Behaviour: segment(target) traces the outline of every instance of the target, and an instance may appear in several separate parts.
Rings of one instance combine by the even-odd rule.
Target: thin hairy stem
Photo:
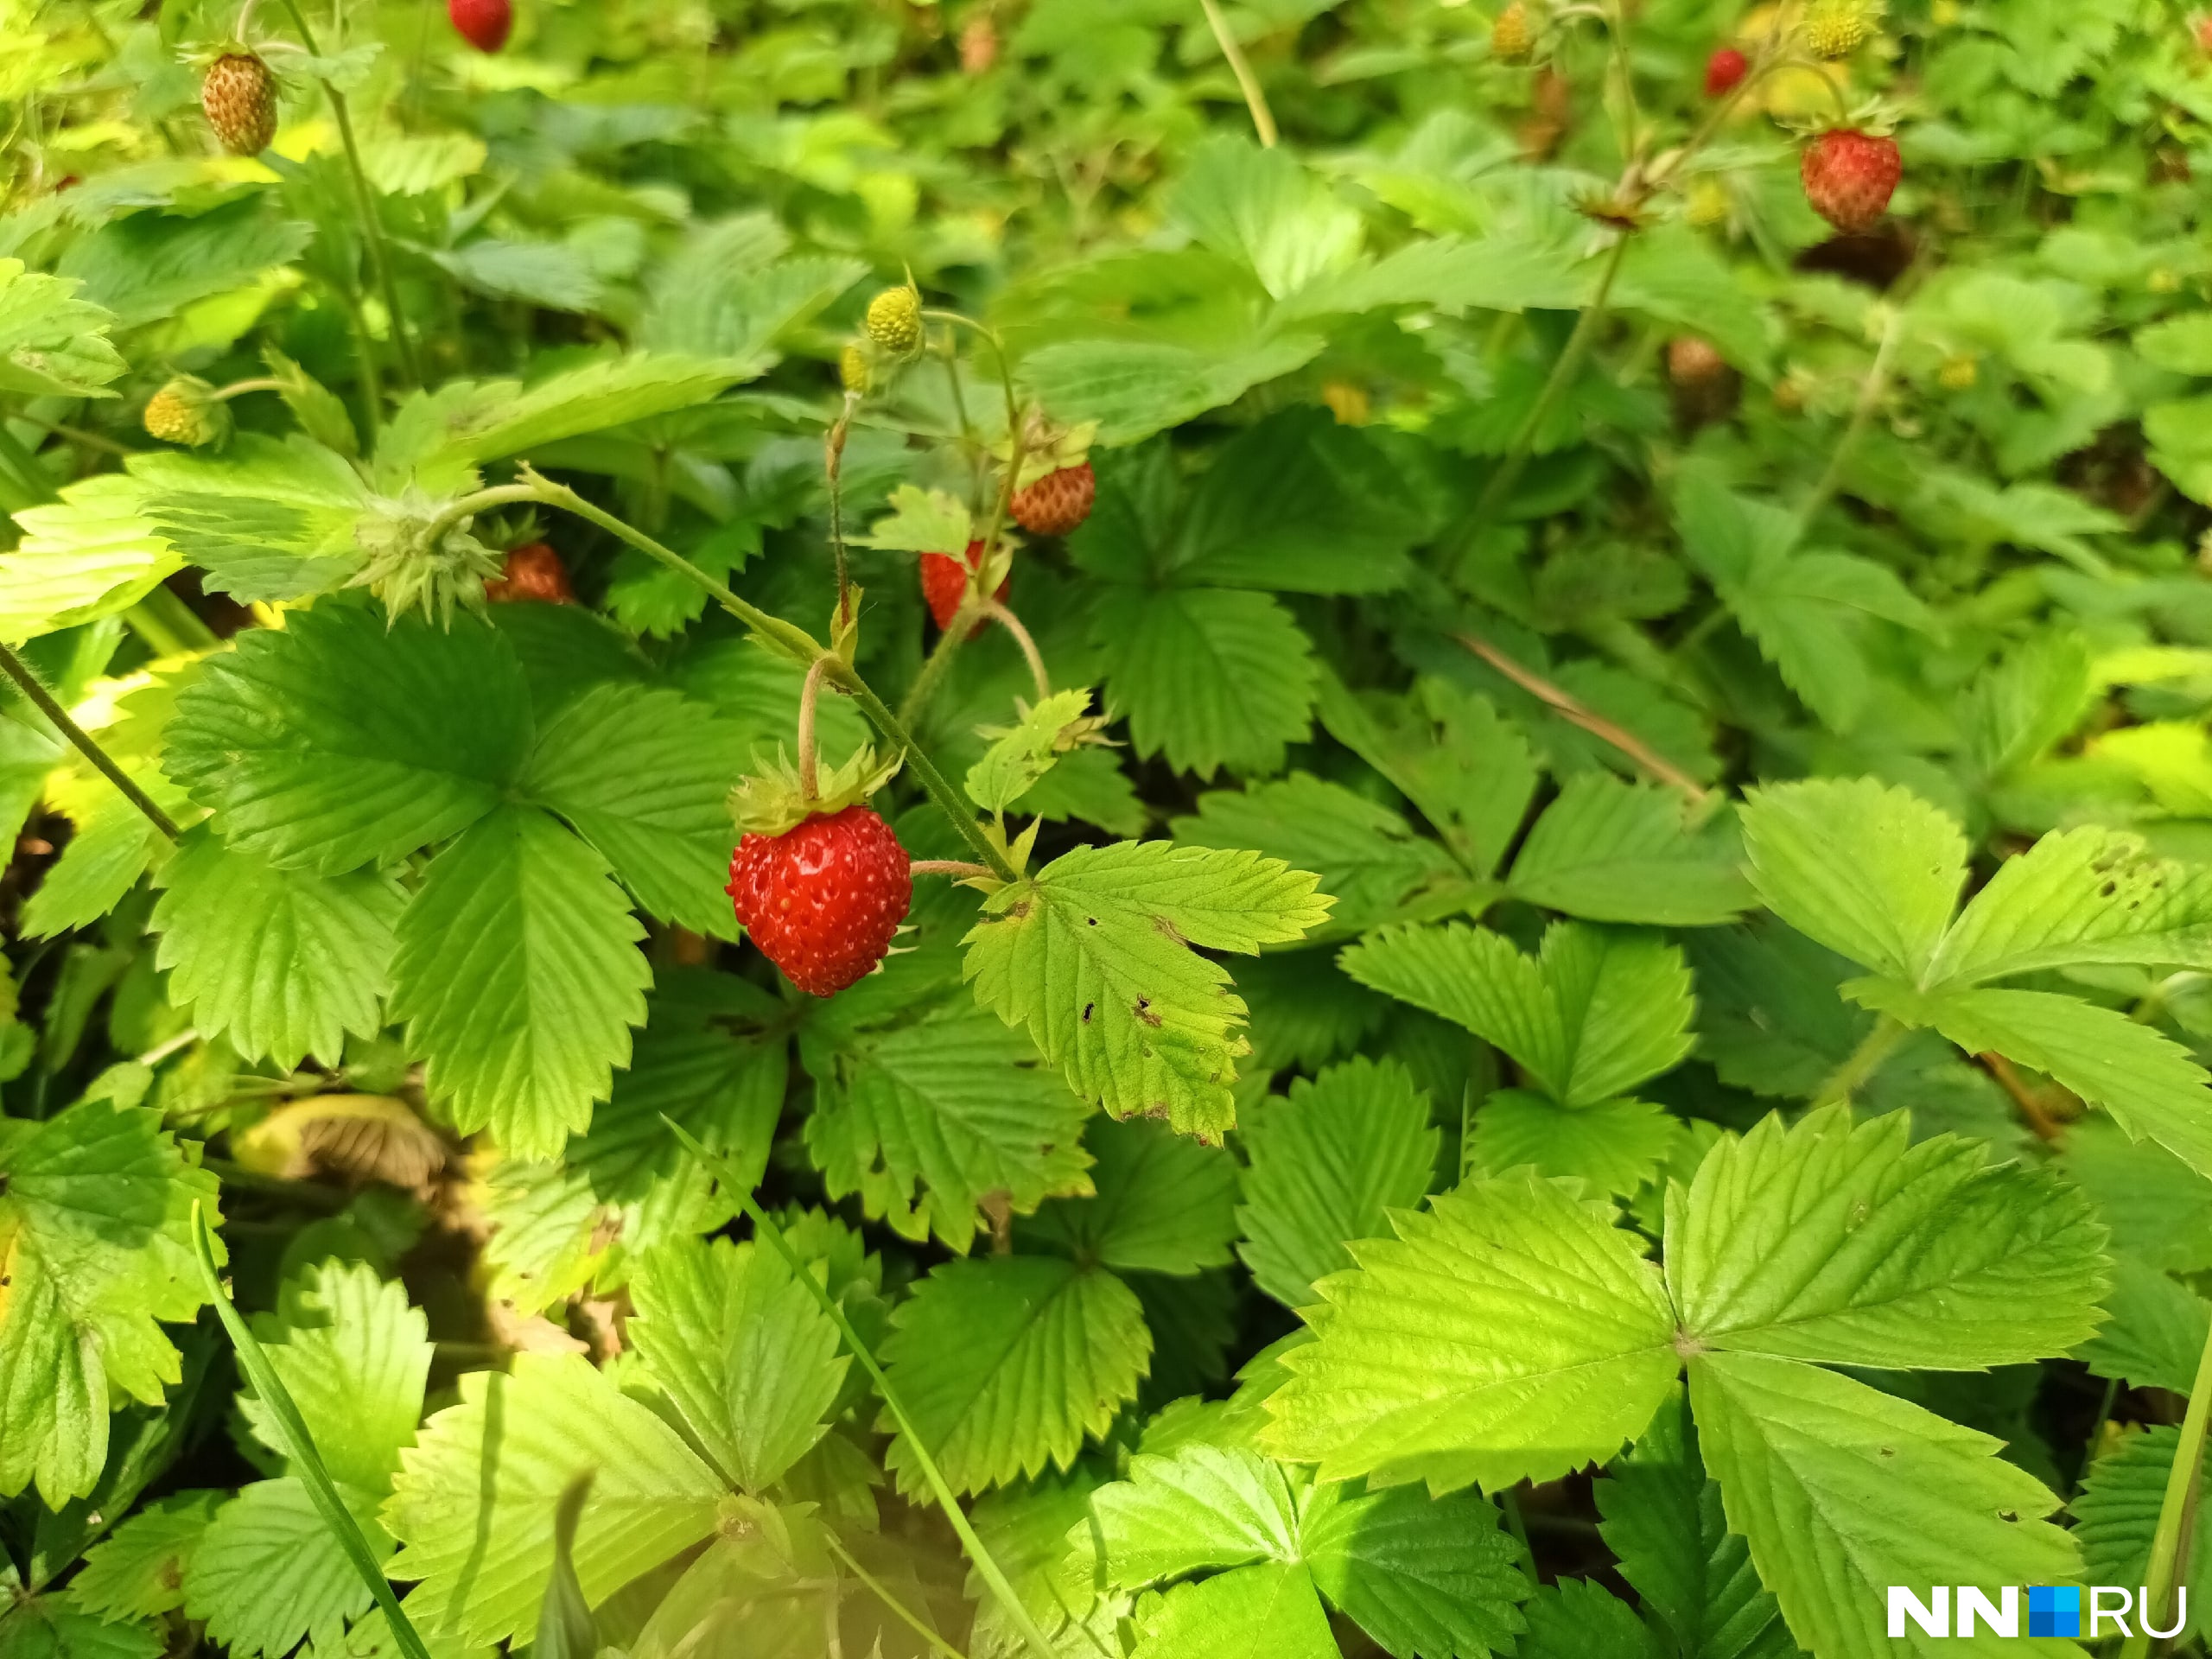
[[[944,629],[900,704],[899,715],[903,722],[915,724],[949,670],[953,658],[966,640],[978,611],[972,589]]]
[[[966,1656],[910,1610],[891,1590],[866,1571],[831,1531],[825,1528],[822,1535],[826,1547],[846,1570],[866,1588],[900,1622],[915,1633],[925,1644],[944,1659],[967,1659]]]
[[[1455,635],[1460,645],[1569,721],[1619,751],[1658,781],[1681,791],[1694,804],[1704,805],[1710,793],[1694,779],[1631,732],[1592,710],[1572,695],[1474,634]]]
[[[1010,608],[993,598],[982,607],[982,613],[987,618],[1000,624],[1014,638],[1032,674],[1038,696],[1040,700],[1052,695],[1049,677],[1040,653],[1032,635]]]
[[[1873,361],[1863,382],[1850,421],[1831,454],[1829,463],[1814,490],[1801,505],[1796,517],[1798,533],[1802,537],[1840,490],[1846,467],[1887,390],[1891,363],[1903,334],[1904,308],[1897,305],[1890,308]]]
[[[1905,1027],[1890,1015],[1881,1015],[1850,1055],[1830,1074],[1810,1103],[1815,1109],[1849,1101],[1878,1069],[1907,1033]]]
[[[1261,86],[1214,0],[1199,0],[1209,26],[1245,99],[1257,135],[1263,147],[1272,149],[1278,143],[1278,128]]]
[[[988,875],[992,873],[982,865],[956,860],[919,860],[909,861],[909,875],[944,875],[963,878]]]
[[[802,802],[810,805],[819,797],[817,731],[817,715],[820,685],[825,666],[830,659],[827,655],[817,658],[808,668],[802,687],[797,724],[798,771]]]
[[[73,719],[37,678],[22,658],[4,644],[0,644],[0,669],[73,747],[106,779],[171,842],[179,840],[181,832],[175,823]]]
[[[843,531],[842,494],[842,458],[859,395],[849,391],[845,393],[842,412],[824,436],[824,464],[830,518],[830,537],[834,557],[836,584],[836,631],[841,633],[851,628],[853,620],[848,556]]]

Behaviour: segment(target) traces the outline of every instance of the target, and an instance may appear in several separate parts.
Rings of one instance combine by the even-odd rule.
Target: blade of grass
[[[934,1497],[974,1566],[1038,1659],[1055,1659],[1053,1648],[970,1523],[883,1369],[825,1287],[819,1282],[755,1199],[749,1186],[735,1177],[723,1155],[710,1150],[665,1113],[662,1118],[685,1148],[713,1171],[755,1229],[815,1297],[876,1388],[913,1454]]]
[[[226,1292],[213,1258],[209,1232],[200,1204],[194,1202],[191,1220],[193,1243],[204,1287],[236,1351],[240,1367],[261,1399],[267,1403],[283,1436],[292,1471],[300,1477],[317,1512],[385,1614],[404,1659],[431,1659],[428,1650],[404,1611],[359,1523],[341,1500],[291,1396]]]

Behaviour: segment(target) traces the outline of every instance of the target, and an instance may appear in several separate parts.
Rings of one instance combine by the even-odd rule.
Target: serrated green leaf
[[[1166,340],[1090,338],[1060,340],[1027,354],[1020,364],[1022,378],[1056,417],[1068,423],[1096,422],[1099,442],[1110,445],[1132,443],[1236,399],[1253,386],[1297,370],[1319,354],[1326,344],[1321,334],[1296,329],[1275,333],[1255,332],[1249,326],[1204,348]]]
[[[1634,1610],[1593,1580],[1561,1577],[1555,1584],[1541,1587],[1524,1610],[1528,1630],[1516,1649],[1516,1659],[1662,1659],[1662,1649],[1655,1632],[1640,1619]]]
[[[1538,957],[1526,957],[1499,933],[1463,925],[1393,927],[1376,931],[1344,951],[1339,961],[1354,980],[1459,1023],[1511,1055],[1562,1103],[1575,1107],[1614,1098],[1675,1065],[1689,1052],[1689,977],[1680,950],[1650,936],[1562,922],[1548,930]]]
[[[1438,1492],[1477,1482],[1491,1490],[1522,1479],[1545,1480],[1611,1454],[1644,1428],[1677,1369],[1674,1318],[1656,1268],[1615,1222],[1610,1205],[1580,1201],[1566,1187],[1523,1171],[1433,1198],[1427,1213],[1392,1215],[1397,1236],[1356,1245],[1357,1269],[1321,1281],[1314,1339],[1281,1356],[1291,1377],[1267,1402],[1273,1418],[1262,1442],[1280,1455],[1319,1463],[1322,1480],[1363,1475],[1389,1484],[1425,1479]]]
[[[2186,1396],[2190,1393],[2212,1323],[2212,1304],[2158,1269],[2122,1253],[2113,1258],[2112,1282],[2101,1303],[2107,1319],[2096,1334],[2074,1351],[2098,1376],[2125,1381],[2132,1388],[2164,1388]]]
[[[115,396],[105,388],[127,368],[124,359],[106,336],[115,320],[104,307],[77,297],[79,283],[28,270],[19,258],[0,259],[0,390],[25,397],[99,397]]]
[[[1020,1231],[1048,1243],[1079,1261],[1129,1271],[1185,1276],[1230,1262],[1237,1181],[1234,1161],[1225,1151],[1179,1136],[1164,1123],[1140,1119],[1120,1122],[1094,1116],[1083,1139],[1093,1157],[1092,1196],[1048,1202]]]
[[[1084,717],[1092,699],[1089,690],[1075,690],[1053,694],[1027,710],[1018,723],[995,740],[984,756],[969,769],[964,782],[969,798],[985,811],[1001,812],[1019,800],[1052,768],[1063,753],[1071,725]]]
[[[128,469],[143,491],[143,516],[176,555],[203,569],[205,583],[244,601],[289,601],[334,588],[359,568],[362,554],[355,531],[365,512],[378,505],[346,457],[302,435],[278,440],[248,432],[238,435],[219,455],[156,449],[131,456]]]
[[[2212,1182],[2154,1142],[2135,1141],[2112,1121],[2089,1116],[2069,1125],[2056,1160],[2068,1179],[2090,1198],[2111,1233],[2113,1251],[2173,1272],[2195,1273],[2212,1268]]]
[[[115,313],[118,326],[133,327],[174,317],[194,302],[254,284],[268,271],[296,258],[314,238],[311,225],[276,215],[272,194],[254,189],[219,206],[189,216],[156,211],[130,213],[111,219],[92,233],[74,239],[56,264],[59,275],[82,282],[84,297]]]
[[[1135,1294],[1114,1274],[1051,1256],[995,1256],[945,1263],[933,1270],[897,1308],[882,1351],[886,1370],[917,1430],[955,1491],[968,1492],[1070,1465],[1086,1437],[1101,1435],[1135,1390],[1149,1361],[1152,1343]],[[886,1461],[905,1491],[921,1485],[911,1448],[902,1434],[893,1443]]]
[[[1426,888],[1454,887],[1471,897],[1484,890],[1469,882],[1458,863],[1439,845],[1419,836],[1399,814],[1338,785],[1298,772],[1281,780],[1236,791],[1212,791],[1200,798],[1198,814],[1173,820],[1172,829],[1179,845],[1249,849],[1319,874],[1323,889],[1338,901],[1331,918],[1331,933],[1352,933],[1393,917]]]
[[[1526,1164],[1547,1177],[1569,1177],[1586,1182],[1593,1190],[1624,1198],[1633,1195],[1656,1172],[1675,1141],[1680,1124],[1660,1107],[1627,1097],[1573,1108],[1521,1090],[1493,1091],[1474,1116],[1469,1166],[1496,1174]]]
[[[137,805],[103,779],[86,785],[92,800],[61,859],[48,869],[24,908],[21,931],[29,938],[53,938],[74,929],[88,927],[116,908],[168,849],[168,842]],[[135,761],[124,768],[149,796],[174,817],[190,817],[192,808],[180,790]],[[73,804],[83,811],[84,797]]]
[[[91,1098],[40,1122],[0,1119],[0,1491],[13,1495],[34,1481],[50,1507],[92,1491],[107,1457],[111,1392],[156,1405],[181,1375],[179,1356],[159,1323],[191,1321],[203,1300],[188,1242],[188,1217],[196,1201],[213,1217],[218,1183],[181,1154],[156,1112]]]
[[[1512,866],[1508,893],[1528,902],[1592,920],[1676,926],[1705,926],[1727,920],[1753,902],[1727,839],[1694,837],[1685,831],[1681,797],[1659,786],[1632,785],[1600,772],[1573,777],[1531,828]]]
[[[2090,1584],[2142,1586],[2147,1579],[2153,1538],[2178,1446],[2178,1426],[2154,1425],[2126,1433],[2116,1448],[2095,1458],[2085,1471],[2081,1490],[2068,1506],[2076,1520],[2073,1534],[2081,1548],[2082,1580]],[[2183,1578],[2192,1608],[2212,1597],[2212,1535],[2201,1528],[2195,1531],[2186,1554]]]
[[[1968,754],[1984,779],[1996,779],[2044,754],[2077,725],[2091,700],[2093,688],[2088,650],[2078,634],[2061,633],[2038,637],[2012,651],[1970,684],[1960,720]]]
[[[1516,1547],[1499,1526],[1496,1506],[1467,1492],[1433,1498],[1415,1488],[1402,1486],[1354,1495],[1344,1484],[1314,1488],[1301,1522],[1301,1545],[1306,1563],[1323,1597],[1357,1623],[1395,1659],[1474,1659],[1506,1648],[1523,1623],[1516,1608],[1531,1589],[1518,1565]]]
[[[1911,1145],[1904,1114],[1889,1113],[1854,1126],[1847,1106],[1814,1112],[1789,1128],[1770,1115],[1741,1141],[1724,1140],[1706,1156],[1687,1192],[1670,1202],[1666,1238],[1667,1275],[1684,1332],[1707,1347],[1880,1367],[1976,1370],[2063,1353],[2090,1334],[2105,1285],[2104,1232],[2082,1197],[2044,1171],[1987,1163],[1985,1147],[1944,1135]]]
[[[1844,1000],[1837,988],[1855,975],[1850,961],[1782,924],[1764,918],[1735,928],[1701,930],[1684,940],[1697,987],[1698,1052],[1730,1085],[1770,1097],[1810,1098],[1856,1048],[1873,1023],[1872,1016]]]
[[[594,1103],[607,1095],[613,1068],[628,1064],[631,1027],[644,1023],[651,969],[634,946],[644,932],[599,855],[535,809],[509,805],[480,821],[435,859],[399,922],[391,1017],[406,1023],[409,1051],[426,1059],[424,1089],[462,1134],[489,1128],[507,1155],[524,1159],[555,1155],[569,1135],[588,1126]]]
[[[968,508],[950,493],[907,484],[893,488],[888,498],[889,514],[871,523],[866,543],[879,549],[955,556],[963,555],[975,534]]]
[[[1161,1596],[1141,1599],[1133,1616],[1137,1641],[1129,1659],[1328,1659],[1340,1652],[1309,1572],[1304,1566],[1270,1562],[1173,1587]]]
[[[206,1036],[222,1035],[243,1059],[265,1058],[289,1071],[310,1053],[330,1066],[342,1060],[346,1035],[372,1037],[381,1027],[381,1000],[389,988],[395,926],[405,898],[391,877],[369,870],[326,877],[304,869],[280,869],[252,853],[232,848],[205,827],[193,830],[160,872],[153,926],[161,938],[156,963],[170,974],[170,997]]]
[[[1103,660],[1109,704],[1126,715],[1133,747],[1142,757],[1164,756],[1172,766],[1209,779],[1224,767],[1263,776],[1281,768],[1287,745],[1306,736],[1316,677],[1312,645],[1287,609],[1268,594],[1205,588],[1154,589],[1117,585],[1102,591],[1092,614],[1092,639]]]
[[[1132,1461],[1127,1479],[1101,1486],[1092,1497],[1090,1521],[1079,1530],[1095,1534],[1106,1582],[1109,1586],[1141,1588],[1212,1568],[1231,1568],[1265,1560],[1295,1564],[1304,1560],[1300,1535],[1305,1481],[1252,1451],[1200,1444],[1184,1446],[1172,1456],[1140,1456]]]
[[[461,1378],[461,1402],[433,1416],[410,1452],[381,1518],[403,1547],[388,1570],[397,1581],[419,1580],[405,1602],[411,1618],[429,1638],[486,1645],[532,1630],[553,1564],[555,1503],[561,1492],[585,1469],[597,1470],[580,1525],[573,1560],[585,1596],[593,1604],[711,1533],[724,1487],[669,1425],[577,1357],[525,1354],[517,1356],[512,1374],[473,1371]]]
[[[1167,199],[1167,211],[1204,245],[1248,265],[1272,296],[1281,299],[1351,262],[1360,250],[1363,229],[1360,216],[1318,175],[1286,151],[1262,148],[1243,137],[1216,136],[1199,144]]]
[[[388,863],[428,843],[456,835],[498,805],[522,765],[531,737],[526,690],[512,649],[496,629],[461,618],[448,633],[416,617],[388,625],[378,611],[360,603],[327,604],[289,615],[286,628],[242,633],[231,654],[209,659],[200,677],[181,693],[163,761],[170,779],[219,813],[219,826],[228,842],[280,864],[334,875],[369,862]]]
[[[1938,1648],[1910,1621],[1901,1643],[1885,1633],[1886,1586],[1936,1584],[1988,1586],[2065,1583],[2077,1579],[2079,1559],[2069,1535],[2044,1520],[2057,1501],[2037,1480],[1996,1456],[2001,1443],[1849,1378],[1815,1367],[1759,1355],[1704,1353],[1689,1361],[1690,1395],[1706,1464],[1719,1482],[1729,1528],[1745,1536],[1761,1581],[1776,1595],[1797,1643],[1826,1659],[1887,1659],[1900,1653],[2010,1652],[1984,1628],[1972,1643],[1948,1638]]]
[[[774,1484],[828,1430],[826,1418],[849,1366],[835,1326],[779,1257],[756,1244],[719,1239],[672,1241],[641,1258],[630,1289],[638,1311],[628,1329],[647,1367],[674,1399],[699,1442],[741,1489],[756,1493]]]
[[[560,815],[599,849],[643,908],[655,917],[701,933],[734,940],[741,935],[723,889],[734,838],[726,798],[747,763],[737,727],[676,692],[621,682],[593,687],[564,706],[543,728],[518,785],[525,797]]]
[[[244,1659],[280,1659],[303,1642],[324,1652],[341,1649],[346,1624],[370,1611],[372,1597],[346,1552],[321,1517],[302,1479],[288,1477],[249,1484],[219,1510],[194,1554],[186,1585],[186,1611],[206,1623],[210,1637]],[[393,1545],[375,1516],[377,1495],[340,1484],[339,1492],[379,1558],[389,1555]]]
[[[192,1491],[157,1499],[127,1517],[102,1541],[86,1552],[83,1567],[70,1581],[70,1597],[76,1606],[106,1621],[153,1618],[182,1606],[192,1555],[226,1495],[219,1491]]]
[[[1271,1097],[1245,1115],[1238,1135],[1248,1160],[1236,1218],[1243,1239],[1237,1249],[1261,1290],[1294,1309],[1313,1302],[1315,1282],[1352,1264],[1350,1242],[1385,1234],[1388,1210],[1415,1208],[1432,1181],[1441,1135],[1429,1122],[1429,1103],[1402,1063],[1358,1057],[1292,1084],[1287,1098]]]
[[[1966,846],[1958,827],[1947,815],[1902,789],[1864,779],[1824,779],[1764,786],[1748,791],[1740,815],[1754,889],[1770,910],[1801,932],[1860,963],[1913,983],[1927,970],[1951,918],[1965,874]]]
[[[1217,1135],[1233,1122],[1235,1059],[1249,1047],[1239,1033],[1246,1011],[1225,970],[1190,948],[1252,953],[1266,944],[1292,942],[1326,918],[1328,899],[1315,895],[1316,877],[1249,852],[1178,848],[1161,842],[1128,842],[1074,850],[988,900],[984,918],[966,937],[965,974],[980,1001],[1008,1024],[1024,1026],[1048,1060],[1063,1066],[1071,1087],[1117,1116],[1163,1112],[1179,1132]]]
[[[0,637],[17,641],[119,613],[145,596],[184,562],[148,516],[146,490],[137,480],[123,474],[104,473],[67,486],[58,502],[27,507],[14,516],[22,533],[16,547],[0,554]]]
[[[968,1001],[939,1007],[914,1023],[854,1032],[830,1048],[809,1035],[802,1046],[817,1089],[805,1132],[808,1147],[832,1198],[858,1192],[869,1216],[884,1218],[902,1236],[918,1240],[934,1234],[957,1252],[969,1249],[989,1198],[1026,1214],[1052,1193],[1084,1189],[1083,1123],[1090,1109],[1026,1039]]]
[[[1644,1438],[1593,1487],[1604,1541],[1618,1558],[1622,1576],[1636,1590],[1649,1617],[1669,1633],[1680,1659],[1783,1659],[1796,1653],[1773,1598],[1758,1580],[1744,1539],[1727,1529],[1719,1487],[1706,1475],[1686,1397],[1679,1393],[1656,1414]]]

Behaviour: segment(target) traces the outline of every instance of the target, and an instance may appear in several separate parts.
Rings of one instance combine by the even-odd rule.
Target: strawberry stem
[[[992,872],[982,865],[963,861],[951,860],[917,860],[909,862],[909,876],[939,875],[968,878],[990,875]]]
[[[814,660],[806,671],[799,701],[797,728],[798,771],[802,803],[810,807],[819,796],[817,728],[817,711],[820,683],[826,664],[833,659],[827,654]]]
[[[836,582],[836,626],[840,632],[853,626],[848,555],[842,528],[842,459],[852,419],[860,400],[859,394],[849,390],[844,394],[842,413],[824,436],[824,462],[830,518],[830,537],[835,562]]]
[[[0,644],[0,668],[57,731],[171,842],[180,840],[181,831],[176,823],[92,737],[80,728],[12,649]]]
[[[1264,92],[1214,0],[1199,0],[1209,26],[1245,99],[1256,133],[1264,149],[1274,149],[1278,142],[1279,131]]]
[[[993,598],[982,607],[982,613],[989,620],[999,623],[1013,635],[1021,651],[1033,679],[1038,697],[1041,700],[1052,695],[1047,671],[1033,636],[1009,607]]]

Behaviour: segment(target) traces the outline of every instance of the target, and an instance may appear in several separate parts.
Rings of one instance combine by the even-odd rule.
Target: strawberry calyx
[[[838,766],[822,768],[811,796],[804,788],[798,769],[780,747],[773,763],[755,756],[755,772],[741,778],[728,795],[728,807],[738,830],[775,837],[785,835],[810,817],[832,815],[864,802],[889,781],[903,766],[903,753],[880,760],[872,746],[864,745]]]

